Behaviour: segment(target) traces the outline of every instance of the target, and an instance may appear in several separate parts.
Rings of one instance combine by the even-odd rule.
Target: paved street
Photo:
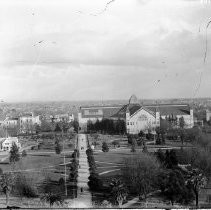
[[[77,147],[79,151],[80,154],[79,159],[78,181],[77,183],[78,189],[77,198],[73,199],[71,203],[70,201],[70,208],[91,208],[92,206],[92,201],[91,194],[89,190],[88,184],[88,178],[90,174],[89,171],[89,167],[87,159],[86,151],[87,147],[87,138],[85,134],[78,134],[78,143]]]

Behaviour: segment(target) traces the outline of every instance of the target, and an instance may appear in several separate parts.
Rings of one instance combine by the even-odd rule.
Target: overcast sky
[[[193,0],[116,0],[107,5],[110,0],[13,0],[0,1],[0,97],[6,101],[63,100],[77,100],[128,99],[133,93],[139,98],[166,98],[189,97],[211,97],[211,36],[211,27],[207,29],[208,46],[206,62],[203,62],[206,45],[206,26],[211,18],[211,1]],[[200,74],[202,76],[200,84]]]

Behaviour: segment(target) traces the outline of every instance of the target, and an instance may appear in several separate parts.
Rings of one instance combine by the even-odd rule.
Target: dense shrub
[[[102,151],[104,152],[108,152],[109,150],[108,144],[105,142],[103,142],[102,145]]]
[[[22,153],[22,157],[26,157],[27,155],[27,154],[26,150],[23,150]]]
[[[124,120],[119,120],[121,119],[114,121],[116,120],[108,119],[105,118],[100,121],[98,120],[94,123],[91,121],[88,122],[87,127],[88,132],[92,132],[95,131],[110,134],[122,134],[126,133],[126,128]]]
[[[96,173],[91,173],[89,177],[88,176],[89,182],[88,180],[88,185],[91,190],[96,191],[100,190],[102,187],[102,181],[100,179],[99,175]]]
[[[120,147],[120,145],[119,141],[115,140],[110,143],[115,147]]]
[[[17,194],[22,197],[33,198],[38,196],[37,193],[37,191],[33,186],[32,180],[27,180],[25,176],[21,174],[18,174],[16,178],[15,183],[14,189]]]

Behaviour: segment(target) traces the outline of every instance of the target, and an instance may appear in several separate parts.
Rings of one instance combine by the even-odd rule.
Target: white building
[[[1,150],[6,151],[10,151],[12,147],[13,143],[15,143],[19,149],[21,148],[21,144],[19,142],[17,137],[7,137],[9,138],[5,138],[5,139],[1,141]]]
[[[54,116],[52,116],[53,121],[56,122],[60,122],[65,121],[66,122],[70,122],[74,121],[74,116],[72,113],[71,115],[67,114],[58,114]]]
[[[18,118],[14,117],[6,117],[6,118],[3,122],[3,126],[6,127],[14,127],[18,126]]]
[[[20,129],[20,133],[33,133],[35,129],[34,128],[35,125],[41,125],[41,121],[40,116],[34,116],[34,114],[32,113],[27,113],[29,114],[25,114],[19,117]]]
[[[206,121],[208,122],[211,118],[211,111],[210,110],[206,110]]]
[[[171,118],[175,120],[175,126],[178,127],[179,125],[180,118],[184,118],[185,128],[192,128],[194,125],[193,110],[186,104],[167,104],[147,105],[143,106],[135,104],[130,104],[127,106],[126,119],[126,123],[127,133],[136,134],[140,132],[141,131],[145,131],[145,132],[149,129],[153,131],[155,128],[160,126],[160,120],[163,119],[167,119]]]

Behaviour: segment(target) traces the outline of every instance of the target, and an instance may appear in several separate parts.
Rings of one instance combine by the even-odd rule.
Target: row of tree
[[[121,119],[115,120],[103,118],[101,121],[97,120],[97,121],[93,123],[92,121],[88,121],[87,126],[87,131],[90,132],[100,132],[104,134],[124,134],[126,133],[126,129],[125,122],[124,120],[119,120]]]
[[[102,182],[97,171],[97,167],[95,161],[92,149],[89,147],[86,151],[88,163],[89,165],[90,176],[87,178],[89,179],[88,184],[90,189],[94,191],[98,191],[102,189]]]

